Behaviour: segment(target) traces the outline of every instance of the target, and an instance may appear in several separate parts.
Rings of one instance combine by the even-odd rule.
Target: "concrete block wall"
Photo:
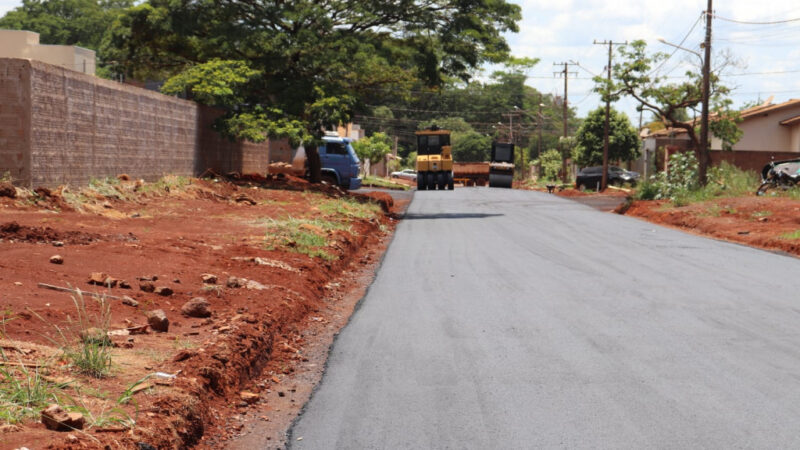
[[[29,185],[31,180],[30,169],[30,115],[30,70],[25,60],[0,60],[0,176],[8,172],[16,184],[23,185]]]
[[[133,177],[153,180],[165,174],[198,175],[209,168],[221,173],[236,172],[265,172],[269,159],[267,143],[258,144],[235,142],[220,136],[209,127],[221,112],[194,103],[136,87],[121,84],[35,61],[20,59],[0,59],[0,117],[19,115],[22,119],[14,121],[0,120],[0,172],[11,169],[20,175],[13,175],[17,184],[29,187],[87,183],[90,179],[126,173]],[[22,162],[14,166],[13,161],[20,153]]]

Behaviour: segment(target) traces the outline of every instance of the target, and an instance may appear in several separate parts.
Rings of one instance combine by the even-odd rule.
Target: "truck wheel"
[[[454,182],[453,175],[452,171],[447,173],[447,179],[448,189],[450,190],[454,190]]]
[[[321,179],[325,182],[333,186],[337,186],[338,182],[336,178],[333,174],[327,173],[323,173]]]
[[[432,172],[428,172],[426,175],[427,187],[428,190],[435,190],[436,188],[436,174]]]
[[[437,175],[437,179],[438,189],[441,190],[445,190],[446,188],[446,180],[447,182],[446,174],[443,172],[439,172]]]
[[[417,175],[417,189],[420,190],[425,190],[426,188],[426,172],[419,172]]]

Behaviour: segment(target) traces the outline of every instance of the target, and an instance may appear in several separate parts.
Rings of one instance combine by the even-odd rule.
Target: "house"
[[[80,47],[68,45],[44,45],[39,43],[39,34],[34,32],[21,30],[0,30],[0,58],[17,58],[34,60],[61,67],[78,72],[95,75],[96,56],[94,51]]]
[[[717,164],[723,161],[727,161],[743,169],[758,171],[772,159],[778,160],[800,158],[800,100],[794,99],[776,105],[768,101],[760,105],[743,110],[739,127],[742,131],[741,138],[730,151],[722,150],[722,140],[712,135],[710,144],[712,164]],[[651,172],[653,167],[661,171],[670,154],[691,149],[692,145],[685,130],[672,128],[668,128],[643,135],[643,156],[633,164],[636,169],[644,173]]]

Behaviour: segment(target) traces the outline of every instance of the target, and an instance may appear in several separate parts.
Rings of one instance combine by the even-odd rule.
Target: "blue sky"
[[[599,98],[590,92],[592,87],[591,73],[601,73],[606,65],[607,47],[592,44],[594,39],[619,41],[645,39],[652,50],[670,52],[674,50],[656,41],[660,37],[675,44],[685,39],[684,46],[699,51],[704,31],[702,20],[689,32],[705,8],[707,0],[513,0],[522,6],[523,16],[519,33],[509,33],[507,38],[515,55],[540,58],[541,62],[529,72],[529,85],[545,92],[561,95],[564,81],[553,77],[554,62],[577,61],[581,67],[571,67],[578,74],[569,83],[570,104],[577,107],[581,116],[599,105]],[[733,99],[736,105],[773,96],[776,103],[800,96],[800,21],[771,25],[749,25],[714,19],[712,48],[715,52],[726,49],[742,62],[742,67],[730,68],[723,80],[734,89]],[[795,0],[717,0],[714,14],[726,19],[761,22],[800,18],[800,4]],[[677,77],[697,65],[697,56],[678,50],[661,71]],[[636,121],[635,103],[624,99],[616,106]],[[21,4],[21,0],[0,0],[0,15]]]

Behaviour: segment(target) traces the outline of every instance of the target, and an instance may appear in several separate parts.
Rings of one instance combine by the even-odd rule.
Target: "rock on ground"
[[[181,309],[182,313],[187,316],[192,317],[203,318],[211,316],[211,312],[209,310],[209,302],[203,297],[195,297],[189,301],[184,304]]]
[[[158,310],[148,311],[147,316],[148,324],[150,328],[157,332],[167,332],[169,328],[169,320],[163,310],[159,309]]]
[[[77,429],[79,430],[84,428],[86,421],[82,414],[74,412],[68,413],[62,409],[58,404],[52,404],[41,412],[41,421],[48,429],[56,431],[71,431]]]

